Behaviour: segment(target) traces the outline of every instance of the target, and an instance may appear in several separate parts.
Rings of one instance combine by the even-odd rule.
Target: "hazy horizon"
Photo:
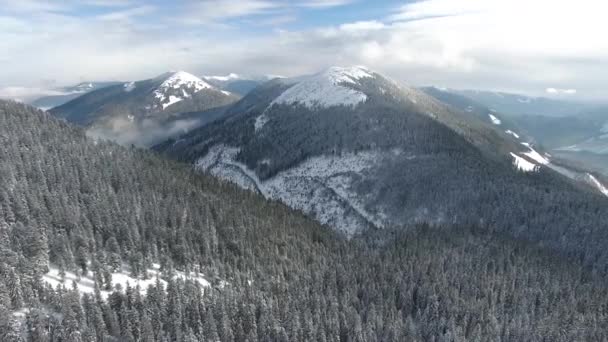
[[[600,34],[608,28],[602,16],[607,5],[589,0],[576,3],[543,1],[453,0],[396,1],[328,0],[298,1],[270,0],[213,0],[201,1],[181,0],[169,5],[161,1],[125,0],[71,0],[58,3],[38,0],[0,1],[0,46],[4,51],[1,59],[7,66],[0,75],[0,98],[24,98],[51,93],[56,87],[73,85],[83,81],[129,81],[150,78],[169,70],[185,70],[198,76],[230,74],[294,76],[313,73],[332,65],[364,65],[402,83],[417,86],[431,85],[450,88],[501,91],[579,101],[605,101],[608,60],[606,45]]]

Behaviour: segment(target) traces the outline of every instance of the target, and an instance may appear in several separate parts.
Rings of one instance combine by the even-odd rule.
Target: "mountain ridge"
[[[136,144],[142,146],[148,146],[165,139],[170,136],[186,131],[217,117],[216,113],[206,118],[205,111],[214,111],[237,100],[237,96],[215,87],[193,75],[182,71],[166,73],[151,79],[141,81],[127,82],[90,92],[50,111],[54,115],[76,124],[87,127],[92,135],[101,138],[109,138],[124,144]]]

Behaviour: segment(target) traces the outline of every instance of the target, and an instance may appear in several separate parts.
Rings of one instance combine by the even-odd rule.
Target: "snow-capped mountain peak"
[[[215,88],[201,79],[189,73],[182,71],[178,71],[172,73],[167,77],[154,92],[155,98],[159,101],[159,105],[164,109],[171,105],[181,101],[204,89],[210,89]]]
[[[331,67],[320,73],[313,75],[297,79],[295,84],[280,95],[270,104],[292,104],[299,103],[309,107],[328,107],[341,105],[350,106],[354,106],[367,100],[367,96],[362,92],[352,88],[353,85],[358,85],[361,79],[366,78],[374,78],[373,73],[366,68],[358,66],[356,67]]]
[[[211,85],[199,78],[189,73],[182,71],[178,71],[173,73],[159,86],[159,90],[167,89],[171,88],[176,89],[183,87],[191,88],[197,91],[208,88],[213,88]]]
[[[342,83],[346,83],[355,84],[362,78],[372,78],[373,76],[371,71],[365,67],[361,66],[349,67],[339,67],[335,66],[329,68],[321,73],[322,76],[328,78],[334,85],[338,85]]]

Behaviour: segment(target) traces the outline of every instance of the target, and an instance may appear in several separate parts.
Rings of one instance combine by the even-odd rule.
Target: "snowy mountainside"
[[[313,75],[289,79],[273,80],[255,89],[228,109],[224,118],[159,145],[155,149],[177,159],[191,163],[200,171],[207,172],[263,195],[269,199],[278,200],[350,235],[370,229],[399,226],[422,221],[439,223],[503,221],[500,201],[506,196],[529,202],[529,196],[546,197],[544,182],[554,182],[567,189],[574,186],[552,171],[550,157],[539,147],[530,142],[501,114],[487,110],[480,112],[462,110],[438,100],[419,89],[400,85],[369,69],[357,67],[348,68],[334,67]],[[327,94],[340,94],[334,98],[328,98]],[[491,114],[501,123],[492,122]],[[464,203],[458,199],[470,199]]]
[[[328,225],[349,234],[372,227],[380,228],[384,227],[385,214],[378,207],[374,213],[367,209],[361,195],[355,191],[354,184],[364,174],[368,174],[380,160],[391,156],[386,152],[377,152],[369,151],[356,154],[351,153],[340,156],[318,156],[307,159],[295,167],[282,171],[268,179],[260,180],[255,172],[236,159],[239,148],[216,145],[203,157],[196,161],[195,166],[197,170],[206,172],[231,181],[243,188],[257,192],[270,199],[279,200],[293,208],[315,217],[320,223]]]
[[[299,103],[309,107],[319,106],[328,107],[340,105],[353,106],[365,101],[367,97],[363,92],[353,89],[348,86],[357,85],[360,78],[373,78],[373,76],[365,68],[359,67],[344,68],[338,67],[332,67],[320,73],[307,77],[300,81],[277,97],[271,104],[282,104],[289,105]]]

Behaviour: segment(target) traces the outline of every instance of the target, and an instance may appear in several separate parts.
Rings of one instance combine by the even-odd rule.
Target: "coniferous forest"
[[[424,224],[367,232],[349,239],[282,205],[209,176],[195,173],[191,167],[161,158],[156,153],[86,138],[84,131],[34,109],[12,102],[0,102],[0,341],[460,341],[608,341],[608,288],[603,261],[590,262],[599,252],[565,253],[486,226],[431,226]],[[147,280],[148,287],[115,284],[112,278],[126,275],[131,279]],[[54,269],[62,284],[54,287],[46,279]],[[202,274],[206,282],[175,275]],[[581,205],[581,219],[596,215]],[[79,284],[89,280],[90,291],[81,291]],[[74,274],[71,284],[62,280]]]

